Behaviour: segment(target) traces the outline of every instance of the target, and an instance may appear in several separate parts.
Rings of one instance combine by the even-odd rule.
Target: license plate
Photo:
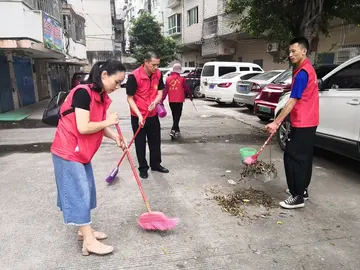
[[[246,92],[247,90],[247,86],[240,86],[239,89],[240,92]]]
[[[209,89],[214,89],[215,84],[214,86],[214,84],[210,84],[209,87]]]
[[[271,113],[271,108],[263,106],[258,106],[260,112]]]

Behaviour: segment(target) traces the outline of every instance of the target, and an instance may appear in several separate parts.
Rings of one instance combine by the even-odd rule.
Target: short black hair
[[[308,39],[304,37],[297,37],[295,38],[290,41],[290,45],[292,45],[296,43],[297,43],[307,49],[308,54],[309,53],[310,45]]]
[[[145,54],[145,59],[143,60],[147,61],[151,61],[152,58],[156,59],[160,59],[159,55],[154,51],[150,51]]]

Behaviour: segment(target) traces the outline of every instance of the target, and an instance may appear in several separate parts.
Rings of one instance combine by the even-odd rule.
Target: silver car
[[[240,81],[237,83],[236,92],[234,96],[234,102],[239,103],[243,103],[252,111],[254,103],[256,97],[264,87],[271,83],[275,79],[285,70],[272,70],[255,76],[248,80],[244,81]]]

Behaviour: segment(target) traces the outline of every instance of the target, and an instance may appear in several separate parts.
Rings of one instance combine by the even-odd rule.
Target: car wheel
[[[270,117],[262,116],[258,116],[258,117],[261,121],[268,122],[271,118]]]
[[[195,98],[201,98],[202,96],[202,94],[200,92],[200,86],[196,86],[194,89],[193,93]]]
[[[246,105],[247,108],[251,111],[253,111],[254,107],[251,105]]]
[[[286,144],[288,140],[291,129],[291,126],[289,117],[287,117],[282,123],[278,129],[277,131],[276,138],[277,136],[277,141],[281,149],[284,151],[286,147]]]
[[[237,107],[243,107],[247,104],[243,103],[234,101],[233,104]]]

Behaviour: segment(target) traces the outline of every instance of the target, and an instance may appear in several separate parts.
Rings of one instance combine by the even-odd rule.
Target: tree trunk
[[[148,13],[151,13],[151,1],[153,0],[148,0],[147,3],[147,7],[148,5],[147,10],[148,8]]]
[[[324,2],[324,0],[305,0],[304,3],[304,15],[301,22],[299,32],[300,35],[305,37],[309,40],[310,45],[314,38],[318,37],[320,27],[320,23],[322,18],[322,14]]]

